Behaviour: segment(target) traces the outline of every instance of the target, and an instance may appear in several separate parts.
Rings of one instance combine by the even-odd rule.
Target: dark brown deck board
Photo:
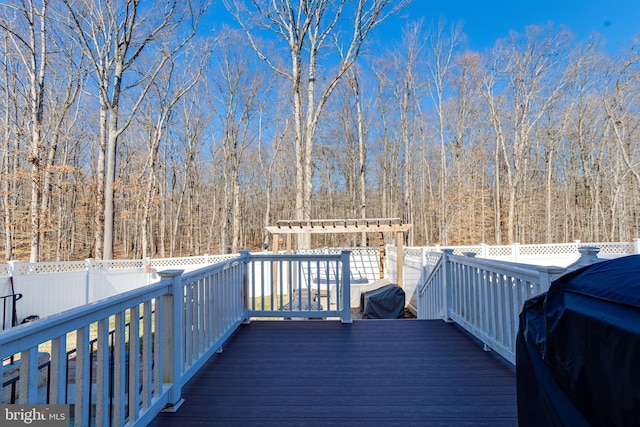
[[[495,355],[483,351],[480,345],[454,325],[438,321],[406,320],[359,320],[350,325],[334,321],[256,321],[242,327],[224,346],[224,352],[213,357],[183,389],[184,405],[175,413],[162,413],[152,422],[151,426],[397,426],[424,425],[516,426],[517,422],[515,371]]]

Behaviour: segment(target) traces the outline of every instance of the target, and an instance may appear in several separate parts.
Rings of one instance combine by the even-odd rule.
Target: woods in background
[[[528,27],[524,33],[513,32],[485,52],[467,50],[463,27],[440,20],[407,23],[397,46],[384,45],[375,29],[404,3],[396,1],[302,2],[297,15],[281,16],[277,26],[268,24],[278,11],[257,15],[252,2],[227,2],[226,7],[245,24],[244,28],[222,27],[206,35],[207,8],[196,1],[161,3],[132,0],[6,1],[0,8],[0,194],[4,259],[39,261],[182,256],[262,248],[267,238],[264,227],[280,219],[400,218],[413,224],[408,245],[543,243],[573,241],[628,241],[640,234],[640,39],[629,40],[628,46],[610,50],[597,35],[578,42],[567,28],[553,25]],[[362,237],[326,235],[301,244],[309,246],[364,245]],[[285,29],[298,26],[297,38],[282,38]]]

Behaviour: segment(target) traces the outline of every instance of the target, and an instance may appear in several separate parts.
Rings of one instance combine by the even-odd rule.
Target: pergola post
[[[400,288],[404,288],[403,259],[404,232],[399,230],[396,234],[397,259],[397,284]]]
[[[277,271],[277,263],[272,261],[272,300],[271,309],[273,310],[277,309],[277,282],[278,278]],[[273,233],[273,237],[272,252],[274,254],[278,254],[279,250],[279,233]],[[264,309],[264,307],[261,308]]]
[[[379,265],[379,275],[380,279],[384,279],[384,234],[381,232],[379,232],[379,260],[380,258]]]

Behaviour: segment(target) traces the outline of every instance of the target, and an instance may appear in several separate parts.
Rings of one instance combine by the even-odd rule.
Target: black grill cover
[[[405,299],[405,294],[402,288],[394,284],[389,284],[378,289],[361,293],[360,310],[363,319],[395,319],[404,317]]]
[[[634,255],[591,265],[567,274],[553,282],[548,292],[526,301],[521,314],[516,350],[516,364],[519,426],[640,426],[640,255]]]

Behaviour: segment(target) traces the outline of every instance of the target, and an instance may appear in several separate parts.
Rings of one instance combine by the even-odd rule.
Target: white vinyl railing
[[[515,342],[519,321],[518,317],[523,305],[526,300],[547,290],[553,280],[567,270],[561,267],[533,266],[477,258],[470,254],[466,256],[454,255],[452,250],[446,248],[442,253],[432,254],[439,259],[418,291],[418,318],[423,319],[442,319],[455,322],[482,341],[487,349],[492,349],[515,365]]]
[[[445,249],[452,250],[455,255],[473,254],[478,258],[522,264],[535,265],[566,267],[579,260],[581,256],[580,250],[596,246],[599,250],[598,256],[603,259],[607,259],[634,254],[640,254],[640,239],[636,238],[631,242],[619,242],[587,243],[576,241],[571,243],[549,244],[537,244],[525,245],[519,244],[492,246],[484,244],[464,246],[448,246],[408,247],[403,250],[404,281],[402,285],[407,296],[408,308],[417,314],[417,291],[431,271],[430,266],[434,265],[433,256],[437,257]],[[397,249],[391,245],[386,245],[385,250],[385,271],[387,276],[392,281],[396,280]]]
[[[179,404],[182,384],[190,378],[211,354],[216,351],[246,316],[243,288],[244,266],[240,263],[226,262],[185,274],[180,270],[164,271],[160,282],[10,329],[0,334],[0,356],[4,362],[4,373],[13,369],[16,373],[13,383],[3,380],[3,403],[70,404],[75,425],[91,425],[102,426],[131,424],[146,425],[161,409]],[[46,354],[48,363],[42,364],[42,354]]]
[[[312,255],[290,254],[251,254],[247,252],[241,252],[241,257],[248,259],[248,309],[250,317],[307,318],[317,318],[338,317],[345,323],[351,322],[350,294],[350,250],[343,250],[338,254],[318,254]]]
[[[147,425],[162,408],[177,408],[181,402],[181,388],[222,345],[243,321],[248,321],[251,316],[288,318],[293,317],[313,318],[335,316],[346,322],[351,322],[349,299],[349,250],[336,255],[254,255],[244,251],[236,258],[186,273],[182,270],[160,271],[160,282],[0,332],[0,356],[3,361],[3,378],[2,403],[70,404],[74,425]],[[274,290],[267,298],[265,291],[256,297],[256,289],[264,286]],[[314,295],[327,306],[320,308],[310,300]]]
[[[239,254],[225,254],[223,255],[206,255],[189,257],[134,260],[89,260],[68,262],[49,262],[33,263],[11,262],[7,264],[0,264],[0,296],[7,296],[2,321],[3,329],[11,328],[16,317],[19,324],[26,318],[36,316],[42,318],[113,296],[159,281],[158,271],[169,269],[182,269],[187,272],[236,258]],[[380,279],[379,247],[351,248],[351,283],[367,283]],[[318,254],[339,255],[343,249],[335,248],[324,248],[303,253],[307,255]],[[22,297],[13,310],[11,296],[19,293]],[[59,291],[62,285],[65,292]]]

